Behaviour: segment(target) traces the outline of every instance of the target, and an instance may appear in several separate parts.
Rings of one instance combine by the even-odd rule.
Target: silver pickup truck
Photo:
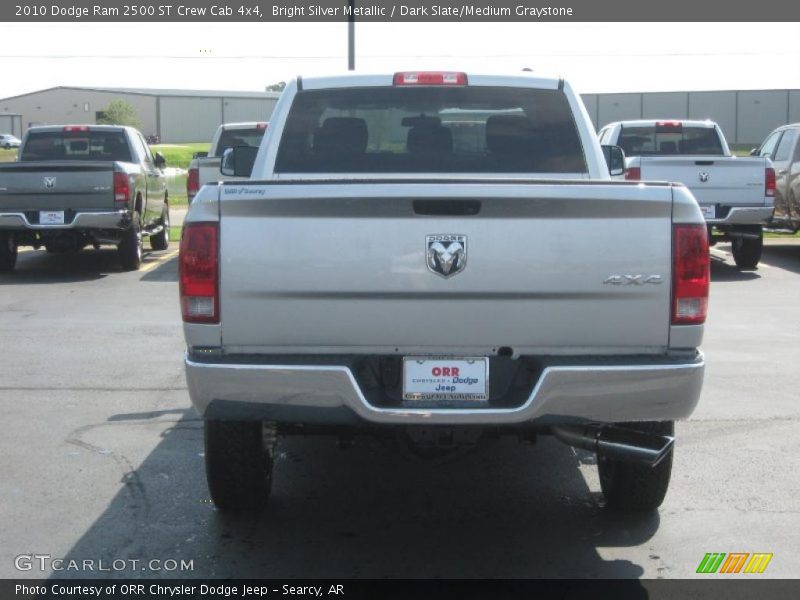
[[[88,245],[116,244],[123,269],[138,270],[142,259],[142,237],[149,237],[152,249],[165,250],[169,243],[169,210],[167,186],[162,169],[166,164],[162,155],[152,152],[140,132],[130,127],[96,125],[46,126],[30,128],[24,136],[17,163],[0,164],[0,272],[14,270],[18,246],[45,247],[48,252],[77,251]]]
[[[507,76],[441,72],[405,72],[380,76],[351,75],[291,81],[282,95],[260,149],[232,148],[223,155],[222,171],[252,179],[202,187],[187,214],[180,251],[180,296],[187,347],[186,374],[192,403],[204,418],[207,476],[213,502],[224,510],[260,507],[269,496],[274,440],[283,434],[392,432],[425,456],[472,444],[484,433],[509,433],[528,439],[544,433],[597,453],[603,491],[609,507],[650,511],[662,503],[670,479],[674,420],[689,417],[698,402],[705,368],[700,346],[710,281],[707,230],[697,203],[684,186],[611,181],[610,174],[624,172],[624,155],[619,148],[601,148],[582,103],[565,81],[522,74]]]
[[[598,134],[601,144],[619,145],[626,154],[626,180],[633,180],[681,182],[690,189],[698,202],[708,225],[710,245],[725,240],[730,240],[734,261],[740,269],[756,269],[762,253],[763,241],[762,226],[770,221],[773,214],[776,186],[776,173],[768,157],[740,157],[732,155],[720,127],[710,120],[637,120],[611,123],[602,128]]]

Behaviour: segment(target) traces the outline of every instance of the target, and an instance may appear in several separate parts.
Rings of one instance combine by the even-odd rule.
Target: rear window
[[[657,156],[686,155],[723,156],[723,147],[715,129],[707,127],[677,126],[650,126],[622,127],[620,135],[618,145],[622,147],[627,156]]]
[[[586,173],[587,168],[576,125],[566,97],[562,91],[503,87],[399,87],[355,88],[299,92],[292,104],[279,147],[275,172],[291,173]]]
[[[266,130],[265,128],[253,128],[251,129],[239,129],[223,130],[220,136],[214,156],[220,158],[226,149],[240,146],[259,147]]]
[[[20,157],[20,161],[75,160],[98,161],[112,161],[131,162],[131,153],[123,131],[49,131],[47,132],[31,132],[28,136]]]

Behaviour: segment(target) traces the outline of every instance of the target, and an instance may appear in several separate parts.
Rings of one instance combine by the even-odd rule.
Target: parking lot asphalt
[[[272,499],[267,512],[231,517],[220,514],[210,502],[204,475],[201,423],[190,408],[181,363],[183,346],[177,297],[176,243],[165,253],[149,253],[141,273],[121,273],[113,249],[87,250],[72,256],[35,251],[21,252],[17,272],[0,276],[1,406],[5,427],[0,443],[0,577],[328,577],[614,577],[691,578],[706,552],[767,552],[775,555],[762,577],[797,577],[800,552],[800,407],[798,385],[800,358],[800,246],[770,240],[758,272],[737,272],[725,245],[713,249],[710,316],[706,331],[707,378],[700,406],[690,421],[679,423],[672,485],[659,513],[628,517],[604,510],[593,456],[542,437],[534,447],[509,439],[482,442],[477,449],[441,462],[413,458],[395,442],[360,438],[350,450],[338,450],[333,438],[294,438],[279,442]],[[15,557],[33,554],[95,562],[91,570],[16,569]],[[166,571],[164,566],[168,560],[193,561],[191,570]]]

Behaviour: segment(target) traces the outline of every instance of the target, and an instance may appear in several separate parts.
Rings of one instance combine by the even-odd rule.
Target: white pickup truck
[[[772,218],[775,192],[775,172],[770,161],[762,157],[736,157],[731,154],[721,129],[713,121],[681,120],[637,120],[611,123],[602,128],[598,134],[601,144],[621,146],[626,155],[626,179],[632,180],[680,182],[689,187],[699,204],[708,225],[711,244],[724,240],[731,240],[734,260],[740,269],[755,269],[760,261],[763,242],[762,226]]]
[[[689,417],[699,400],[705,364],[699,349],[706,315],[709,275],[707,228],[690,190],[679,184],[612,181],[609,174],[624,173],[624,156],[619,148],[601,148],[581,100],[563,80],[520,74],[508,76],[442,72],[403,72],[384,75],[348,75],[293,80],[282,93],[259,151],[237,146],[223,155],[222,172],[251,179],[204,186],[193,201],[184,226],[179,263],[180,297],[187,348],[185,367],[191,401],[204,420],[207,476],[213,502],[223,511],[261,507],[269,496],[275,438],[296,433],[349,436],[358,431],[395,434],[424,456],[476,443],[482,433],[507,433],[530,439],[542,433],[597,453],[601,484],[608,506],[626,510],[653,510],[661,504],[670,480],[674,420]]]
[[[258,148],[268,126],[268,122],[243,122],[239,123],[228,123],[219,126],[212,139],[208,153],[197,152],[189,164],[187,178],[187,192],[188,202],[191,203],[194,197],[202,186],[215,181],[231,179],[243,179],[237,177],[225,176],[220,173],[220,158],[227,149],[239,146]]]

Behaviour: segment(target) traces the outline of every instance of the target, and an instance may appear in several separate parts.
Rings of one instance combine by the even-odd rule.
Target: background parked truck
[[[196,153],[188,168],[187,183],[187,196],[190,204],[202,185],[220,180],[242,179],[238,177],[222,175],[220,171],[220,159],[226,149],[238,146],[246,146],[258,149],[269,123],[263,122],[243,122],[241,123],[230,123],[221,125],[214,134],[208,153]]]
[[[711,243],[730,239],[734,259],[738,267],[745,269],[755,269],[760,261],[763,242],[762,226],[772,218],[775,190],[775,172],[769,159],[764,157],[737,157],[732,155],[719,126],[711,121],[673,120],[639,120],[610,123],[598,133],[601,143],[621,146],[625,152],[627,161],[626,179],[632,180],[681,182],[689,188],[699,203],[708,226]]]
[[[771,160],[776,172],[775,203],[775,212],[769,223],[770,227],[795,231],[800,230],[800,122],[780,127],[768,135],[760,147],[752,150],[751,155],[758,156]]]
[[[142,238],[149,237],[152,249],[165,250],[169,243],[169,203],[166,182],[162,169],[166,164],[162,155],[152,152],[140,132],[130,127],[90,125],[32,127],[25,134],[17,162],[0,164],[0,271],[9,271],[15,268],[18,246],[45,247],[48,252],[75,252],[87,246],[116,245],[124,270],[137,270],[142,263]]]

